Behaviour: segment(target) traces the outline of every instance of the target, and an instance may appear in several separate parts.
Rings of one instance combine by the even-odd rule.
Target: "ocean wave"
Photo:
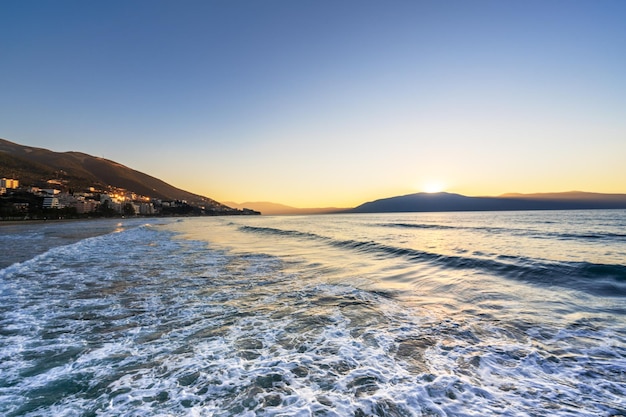
[[[135,230],[149,229],[154,226],[149,223],[142,223],[129,227],[118,224],[115,229],[107,233],[94,236],[88,233],[78,241],[49,248],[41,253],[37,254],[31,258],[20,262],[16,262],[0,269],[0,278],[2,278],[18,272],[26,270],[34,266],[49,263],[57,263],[61,259],[64,261],[73,257],[80,257],[85,250],[106,241],[108,239],[112,239],[112,236],[125,232],[127,234],[131,233]],[[118,239],[126,239],[126,235],[118,237]]]
[[[317,234],[292,230],[287,230],[268,227],[250,226],[240,226],[239,229],[248,232],[270,234],[280,236],[289,236],[296,237],[309,238],[319,240],[328,240],[330,239]]]
[[[75,415],[181,416],[198,415],[231,416],[367,416],[453,416],[500,415],[606,416],[624,413],[626,346],[621,318],[587,314],[578,305],[557,320],[532,310],[528,321],[504,310],[497,317],[465,313],[456,307],[453,314],[442,315],[440,309],[412,305],[383,291],[360,288],[352,280],[334,281],[307,268],[296,268],[283,258],[246,246],[216,250],[204,241],[184,239],[173,231],[144,227],[104,236],[50,252],[0,280],[0,414],[8,416]],[[372,242],[332,239],[318,234],[268,228],[243,229],[250,233],[326,243],[333,252],[340,248],[373,256],[449,263],[451,258]],[[587,274],[604,276],[622,272],[586,264]],[[522,257],[501,257],[499,264],[526,262]],[[458,257],[459,268],[471,268],[471,258]],[[274,240],[266,239],[269,253]]]
[[[213,265],[218,273],[210,279],[204,258],[215,256],[197,243],[165,241],[157,249],[179,252],[178,263],[168,269],[172,259],[154,259],[154,268],[164,272],[153,280],[140,268],[130,277],[117,276],[115,291],[109,293],[108,284],[88,274],[82,277],[99,297],[86,297],[86,291],[74,292],[67,301],[53,296],[47,304],[30,305],[25,296],[15,300],[20,308],[11,321],[30,327],[2,345],[7,379],[0,383],[0,410],[10,416],[62,415],[167,415],[264,416],[297,415],[355,416],[496,415],[506,408],[516,415],[530,415],[549,406],[556,416],[618,413],[620,397],[625,391],[618,378],[624,367],[623,350],[612,353],[603,340],[616,337],[607,331],[601,334],[584,327],[535,336],[518,329],[515,335],[494,324],[460,318],[443,320],[406,309],[386,297],[346,285],[324,284],[301,285],[297,280],[280,281],[281,268],[271,256],[221,255]],[[571,357],[572,344],[585,339],[586,345],[575,344],[582,359]],[[65,275],[50,278],[58,284],[74,274],[68,270]],[[603,375],[603,386],[592,384],[599,372]],[[578,398],[582,384],[588,398]],[[195,277],[189,271],[199,269],[203,272]],[[121,285],[130,279],[135,285]]]
[[[626,297],[626,265],[600,264],[588,262],[549,262],[525,257],[497,255],[490,258],[440,254],[421,250],[384,244],[374,241],[339,240],[313,233],[267,227],[241,226],[240,230],[247,232],[308,239],[322,242],[338,248],[357,251],[376,256],[402,257],[415,262],[423,262],[449,269],[470,269],[483,271],[498,276],[543,286],[559,286],[587,292],[595,295],[621,297]]]
[[[418,229],[434,229],[439,230],[456,229],[460,228],[457,226],[452,226],[437,224],[432,224],[410,223],[379,223],[372,226],[379,227],[401,228]]]
[[[406,223],[378,223],[371,226],[378,227],[415,229],[436,230],[470,230],[493,234],[506,234],[539,238],[547,238],[563,240],[593,240],[626,241],[626,234],[611,232],[585,233],[555,232],[547,230],[521,229],[498,227],[487,227],[483,226],[479,227],[465,226],[451,226],[442,224]]]

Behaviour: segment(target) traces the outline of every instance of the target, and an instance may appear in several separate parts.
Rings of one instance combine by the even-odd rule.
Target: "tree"
[[[123,214],[128,216],[135,215],[135,210],[134,206],[130,203],[126,203],[123,207]]]
[[[102,203],[98,208],[97,212],[99,212],[102,216],[107,217],[111,217],[116,215],[116,213],[115,209],[110,206],[110,201],[105,199]]]

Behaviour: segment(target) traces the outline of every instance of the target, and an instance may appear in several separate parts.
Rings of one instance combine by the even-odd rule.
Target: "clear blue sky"
[[[470,195],[493,195],[509,192],[571,191],[626,192],[626,1],[433,1],[127,1],[0,0],[0,137],[26,145],[61,151],[76,150],[111,159],[163,179],[173,185],[223,201],[273,201],[297,206],[354,205],[372,199],[438,188]]]

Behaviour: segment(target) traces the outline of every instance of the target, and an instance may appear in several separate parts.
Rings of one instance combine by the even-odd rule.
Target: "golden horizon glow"
[[[440,181],[429,181],[427,182],[426,182],[422,185],[421,190],[426,193],[438,193],[442,192],[446,190],[446,187],[444,183]]]
[[[533,194],[538,193],[555,193],[575,191],[614,194],[626,194],[626,190],[621,187],[598,187],[569,185],[563,186],[532,186],[535,184],[529,184],[524,187],[520,185],[493,187],[473,187],[469,185],[453,185],[447,184],[441,188],[427,188],[434,191],[427,191],[426,184],[410,187],[396,187],[369,189],[358,189],[351,193],[328,193],[321,199],[318,194],[300,193],[256,193],[252,190],[245,192],[229,190],[226,192],[221,190],[197,188],[188,188],[202,195],[209,196],[220,202],[230,201],[238,204],[246,202],[268,202],[282,204],[297,208],[314,208],[331,207],[344,208],[355,207],[366,202],[420,192],[446,192],[464,195],[470,197],[495,197],[509,193]]]

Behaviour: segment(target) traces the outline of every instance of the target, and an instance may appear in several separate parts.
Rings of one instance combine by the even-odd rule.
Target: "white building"
[[[95,200],[89,199],[90,200],[84,199],[78,199],[76,202],[72,203],[71,207],[76,207],[77,213],[81,214],[95,212],[98,208],[100,206],[100,202]]]
[[[155,212],[154,205],[151,203],[142,203],[140,207],[140,214],[145,215],[150,215],[155,214]]]
[[[44,209],[49,208],[62,208],[60,204],[59,199],[56,197],[44,197],[43,202],[43,207]]]
[[[61,190],[57,189],[41,189],[40,191],[43,193],[50,195],[57,195],[61,193]]]
[[[10,189],[14,189],[19,187],[19,181],[15,179],[11,179],[3,178],[1,179],[0,180],[0,188]]]

